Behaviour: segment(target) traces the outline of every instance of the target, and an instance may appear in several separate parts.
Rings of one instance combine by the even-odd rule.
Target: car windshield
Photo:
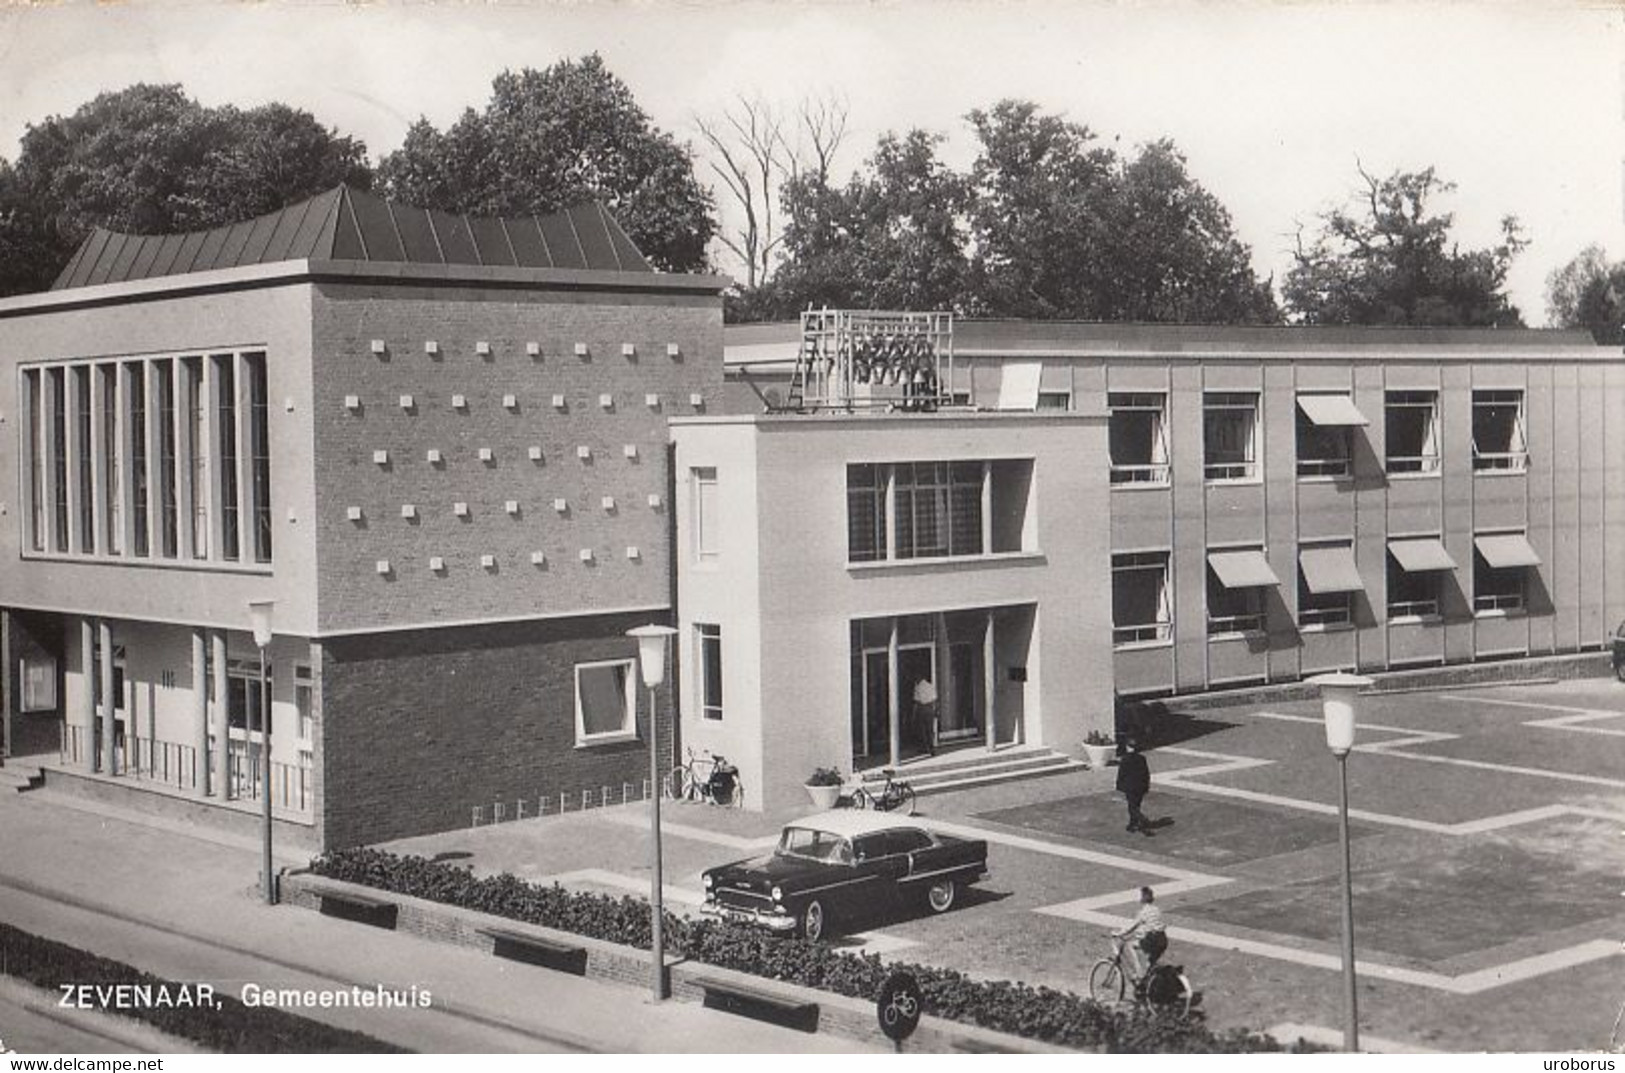
[[[847,841],[839,835],[807,828],[787,827],[782,833],[777,852],[782,855],[834,863],[851,861],[851,852]]]

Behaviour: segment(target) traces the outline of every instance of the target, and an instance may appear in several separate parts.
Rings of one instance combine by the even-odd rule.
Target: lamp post
[[[1372,684],[1372,679],[1347,673],[1333,673],[1310,678],[1308,683],[1317,687],[1321,693],[1327,746],[1338,760],[1340,836],[1342,859],[1342,957],[1344,992],[1344,1049],[1349,1052],[1359,1051],[1356,972],[1353,930],[1353,904],[1347,772],[1347,758],[1354,744],[1360,691]]]
[[[260,755],[262,819],[262,888],[265,902],[269,905],[276,905],[276,889],[272,858],[273,827],[271,797],[271,738],[269,697],[267,667],[267,650],[272,638],[272,619],[274,600],[259,600],[248,602],[254,642],[259,651],[259,689],[258,718],[261,735]]]
[[[664,681],[667,641],[678,632],[671,627],[649,624],[626,632],[638,641],[640,676],[649,693],[651,868],[652,989],[655,1002],[664,1000],[663,875],[660,818],[660,782],[656,688]]]

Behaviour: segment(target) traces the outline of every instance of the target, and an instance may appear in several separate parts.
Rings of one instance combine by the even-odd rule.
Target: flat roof
[[[1585,331],[1546,329],[1430,328],[1353,326],[1159,324],[955,318],[953,329],[954,358],[1134,358],[1268,358],[1367,359],[1373,356],[1515,360],[1519,358],[1605,360],[1622,358],[1620,348],[1599,346]],[[730,367],[778,365],[793,362],[800,339],[799,321],[727,325],[724,330],[725,364]]]

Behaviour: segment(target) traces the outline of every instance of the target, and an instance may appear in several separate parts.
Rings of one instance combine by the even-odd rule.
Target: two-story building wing
[[[1575,652],[1604,647],[1625,612],[1625,361],[1582,333],[1516,330],[1167,326],[960,320],[954,326],[954,401],[988,410],[1047,413],[1104,408],[1109,412],[1109,538],[1096,552],[1110,561],[1114,679],[1119,695],[1156,695],[1298,678],[1334,668],[1368,671]],[[727,331],[729,407],[745,411],[788,396],[799,329],[782,325],[741,325]]]

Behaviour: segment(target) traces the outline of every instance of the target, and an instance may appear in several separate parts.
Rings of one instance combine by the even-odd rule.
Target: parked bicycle
[[[880,811],[891,811],[901,808],[906,809],[905,814],[911,816],[915,814],[916,792],[909,783],[896,779],[894,769],[886,768],[883,772],[886,782],[879,791],[873,791],[860,784],[852,793],[847,803],[854,809],[872,809]]]
[[[662,790],[667,797],[691,801],[704,801],[715,805],[739,808],[743,805],[744,787],[737,768],[722,755],[705,752],[697,753],[691,747],[687,752],[687,761],[673,769],[664,779]]]
[[[1134,974],[1125,953],[1126,940],[1114,938],[1112,954],[1097,961],[1089,973],[1090,998],[1103,1005],[1121,1004],[1131,997],[1134,1005],[1142,1005],[1181,1016],[1188,1016],[1195,1002],[1195,993],[1182,966],[1156,964],[1143,976]]]

